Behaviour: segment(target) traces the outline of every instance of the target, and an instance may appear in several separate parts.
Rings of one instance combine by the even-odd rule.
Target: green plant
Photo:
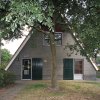
[[[31,85],[27,87],[25,88],[27,89],[42,89],[47,87],[47,84],[40,83],[36,83]]]
[[[98,67],[100,71],[100,66],[98,66]]]
[[[0,87],[2,87],[6,86],[10,84],[13,84],[15,81],[15,75],[14,74],[9,72],[2,69],[0,69]]]
[[[0,68],[5,69],[5,68],[10,60],[12,56],[10,53],[10,51],[6,49],[1,49],[1,61]]]
[[[4,86],[3,85],[3,72],[2,74],[0,70],[0,87]]]
[[[0,87],[3,87],[5,85],[4,82],[4,77],[5,71],[2,69],[0,69]]]
[[[9,72],[5,72],[4,77],[4,83],[5,85],[12,84],[15,82],[15,75],[14,74]]]

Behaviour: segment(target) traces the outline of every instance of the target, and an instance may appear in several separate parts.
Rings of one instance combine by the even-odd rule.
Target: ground
[[[67,81],[61,81],[57,82],[59,83],[59,89],[55,91],[50,88],[50,81],[19,81],[14,85],[13,86],[1,89],[0,90],[0,100],[100,100],[100,82],[86,81],[71,81],[65,80]]]

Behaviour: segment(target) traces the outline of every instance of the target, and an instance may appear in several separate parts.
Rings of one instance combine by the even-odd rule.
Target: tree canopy
[[[100,49],[100,25],[100,0],[1,0],[0,3],[0,31],[2,38],[7,39],[12,39],[21,37],[23,35],[20,30],[24,28],[23,27],[24,25],[28,25],[32,29],[31,32],[37,30],[37,31],[41,31],[42,33],[46,33],[42,28],[43,24],[45,26],[47,26],[49,33],[50,40],[50,44],[52,55],[52,63],[53,67],[52,74],[53,75],[52,82],[55,83],[57,78],[56,75],[57,74],[56,71],[57,67],[55,61],[56,63],[56,50],[54,40],[54,34],[56,26],[56,25],[60,25],[62,27],[62,31],[64,31],[68,32],[74,36],[77,37],[77,40],[81,46],[81,53],[84,55],[88,54],[88,57],[96,57],[96,56]],[[57,85],[55,84],[52,86],[54,87]]]
[[[40,23],[43,25],[44,25],[49,27],[49,31],[54,31],[55,23],[57,23],[61,24],[64,29],[65,30],[70,31],[73,33],[75,32],[77,37],[81,40],[80,41],[88,54],[93,57],[97,54],[97,53],[100,48],[100,33],[99,35],[100,27],[100,1],[98,0],[56,0],[58,1],[54,0],[1,0],[0,3],[0,17],[1,15],[3,16],[1,19],[0,23],[6,23],[2,25],[0,30],[2,30],[2,37],[3,35],[5,39],[10,37],[11,38],[17,38],[21,36],[22,34],[20,31],[21,27],[27,24],[28,25],[32,27],[34,27],[41,28]],[[7,2],[4,2],[5,1]]]
[[[1,63],[0,68],[3,68],[4,69],[10,60],[12,56],[10,53],[11,52],[6,49],[1,49]]]

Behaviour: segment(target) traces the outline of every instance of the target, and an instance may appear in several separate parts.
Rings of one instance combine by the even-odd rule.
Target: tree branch
[[[38,31],[44,33],[42,34],[47,34],[48,36],[49,32],[45,31],[40,28],[38,28],[34,26],[31,27],[35,29]]]

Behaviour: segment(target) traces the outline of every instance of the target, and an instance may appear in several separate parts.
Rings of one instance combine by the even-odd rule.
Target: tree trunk
[[[0,68],[1,66],[1,36],[0,38]]]
[[[58,85],[57,87],[57,68],[56,55],[56,48],[55,41],[55,37],[53,33],[50,33],[49,37],[50,35],[50,45],[52,57],[52,61],[51,59],[52,63],[51,72],[51,88],[56,89],[57,89]]]

